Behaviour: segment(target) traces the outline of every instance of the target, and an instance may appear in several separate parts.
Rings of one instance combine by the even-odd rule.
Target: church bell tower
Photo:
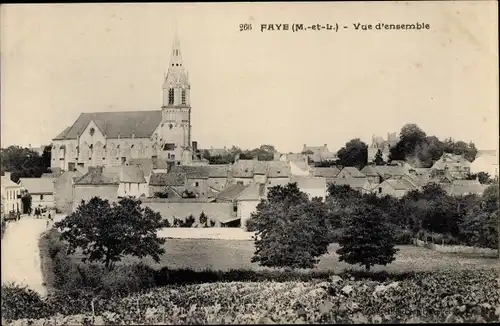
[[[190,85],[187,71],[183,64],[182,56],[179,39],[175,32],[168,70],[164,80],[163,87],[162,122],[160,141],[165,158],[177,161],[181,159],[182,150],[190,149],[191,139],[191,116],[190,93]]]

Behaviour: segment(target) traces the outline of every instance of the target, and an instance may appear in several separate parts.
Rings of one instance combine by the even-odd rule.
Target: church
[[[177,164],[193,159],[193,152],[197,152],[197,143],[191,141],[191,120],[190,85],[188,73],[183,63],[179,39],[175,33],[172,49],[170,63],[163,84],[163,102],[160,110],[140,111],[106,112],[82,113],[73,124],[65,129],[52,140],[52,156],[51,169],[58,170],[72,171],[78,166],[82,167],[95,166],[118,166],[126,164],[129,160],[139,158],[160,159]]]

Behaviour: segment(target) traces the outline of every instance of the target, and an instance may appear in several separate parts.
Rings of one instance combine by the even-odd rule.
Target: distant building
[[[394,132],[394,133],[387,133],[387,140],[382,137],[373,135],[371,144],[368,147],[368,162],[373,162],[375,158],[376,153],[380,150],[382,154],[383,160],[387,162],[389,158],[390,150],[393,147],[398,143],[399,139],[398,134]]]
[[[4,176],[1,176],[0,185],[1,183],[1,195],[3,198],[3,207],[5,216],[12,211],[16,212],[18,211],[22,212],[21,189],[21,185],[17,184],[11,180],[11,172],[4,172]]]
[[[301,153],[307,155],[307,156],[310,160],[314,162],[329,161],[336,160],[337,156],[335,152],[330,152],[326,143],[322,146],[307,146],[307,144],[304,144]]]
[[[58,179],[52,178],[20,178],[19,185],[27,191],[31,196],[32,203],[31,201],[32,208],[39,206],[50,208],[55,207],[54,192],[55,187],[54,182]]]

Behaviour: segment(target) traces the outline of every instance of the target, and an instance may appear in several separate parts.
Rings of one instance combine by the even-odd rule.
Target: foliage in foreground
[[[397,249],[395,249],[396,241],[395,234],[393,228],[388,222],[388,218],[383,211],[375,207],[364,204],[355,208],[351,215],[344,220],[344,231],[338,240],[341,246],[337,251],[340,261],[344,261],[350,264],[358,264],[365,267],[368,271],[373,265],[386,265],[394,261]]]
[[[61,239],[69,244],[68,250],[71,254],[81,247],[85,260],[92,262],[103,262],[107,268],[112,268],[113,264],[121,260],[123,256],[129,255],[141,258],[149,256],[159,263],[159,256],[165,252],[162,246],[166,241],[157,236],[157,231],[167,226],[159,213],[153,211],[147,207],[142,209],[140,201],[128,198],[121,199],[118,204],[110,205],[108,201],[94,197],[87,202],[82,201],[76,212],[70,214],[62,221],[55,223],[55,228],[61,230]]]
[[[50,324],[82,324],[94,320],[94,324],[192,324],[239,323],[382,323],[413,322],[500,322],[500,288],[497,280],[499,272],[492,270],[462,270],[457,271],[416,273],[406,277],[379,281],[348,274],[340,276],[334,275],[327,281],[245,282],[218,283],[165,287],[119,299],[103,300],[90,295],[85,302],[67,298],[57,301],[50,298],[44,301],[46,311],[55,314],[63,310],[63,305],[70,305],[78,308],[79,312],[70,317],[60,315],[35,321],[33,325]],[[2,301],[2,314],[6,320],[12,317],[14,308]],[[95,318],[92,317],[90,299],[94,299]],[[34,311],[27,306],[27,311]]]
[[[311,201],[305,193],[300,191],[296,183],[290,183],[286,186],[279,186],[271,187],[266,200],[261,201],[257,207],[257,211],[252,214],[252,228],[256,229],[255,244],[256,250],[251,262],[258,262],[261,266],[272,267],[307,268],[312,268],[317,264],[321,255],[327,253],[329,242],[328,228],[326,222],[326,209],[322,201],[315,198]]]

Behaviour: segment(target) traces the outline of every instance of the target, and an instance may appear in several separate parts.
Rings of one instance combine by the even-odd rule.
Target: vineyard
[[[10,324],[53,325],[76,324],[195,324],[294,323],[374,323],[481,322],[500,322],[500,289],[498,269],[414,273],[405,276],[393,274],[384,279],[375,280],[369,277],[352,274],[333,275],[327,280],[272,282],[221,282],[192,285],[160,287],[145,293],[107,300],[91,296],[77,298],[49,296],[45,299],[21,298],[16,302],[4,302],[4,290],[2,290],[2,318],[24,315],[22,319],[5,323]],[[43,319],[32,319],[42,315],[48,316]],[[25,316],[30,312],[35,316]]]

